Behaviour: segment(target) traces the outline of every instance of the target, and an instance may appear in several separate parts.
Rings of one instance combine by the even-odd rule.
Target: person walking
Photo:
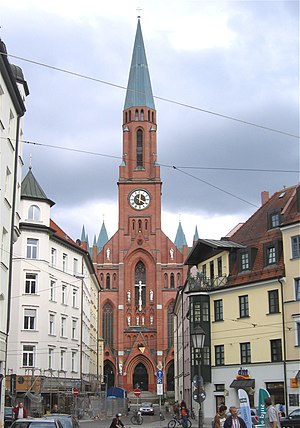
[[[23,402],[19,402],[18,405],[13,408],[14,420],[26,418],[28,417],[28,413],[26,409],[23,404]]]
[[[181,423],[183,428],[187,428],[188,422],[188,411],[187,406],[184,400],[182,400],[181,403],[180,408],[181,406],[181,415],[182,419]]]
[[[214,418],[214,428],[223,428],[224,426],[224,424],[227,418],[227,412],[226,414],[227,408],[227,406],[223,404],[219,406],[218,411]]]
[[[280,422],[278,413],[276,408],[272,405],[272,401],[270,397],[265,397],[264,402],[266,407],[265,422],[265,428],[280,428]]]
[[[121,413],[117,413],[115,417],[113,419],[109,428],[121,428],[125,427],[125,426],[121,420],[122,413],[121,415]]]
[[[239,416],[238,415],[237,407],[235,406],[231,406],[229,409],[230,413],[230,417],[229,415],[224,422],[223,427],[224,428],[247,428],[246,424],[243,418]]]
[[[59,411],[58,404],[54,404],[52,409],[51,413],[59,413]]]
[[[173,408],[174,416],[177,418],[175,419],[179,419],[179,405],[178,401],[174,401],[176,402],[173,404]]]

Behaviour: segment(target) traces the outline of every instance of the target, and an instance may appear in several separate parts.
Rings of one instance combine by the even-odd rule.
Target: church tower
[[[93,258],[103,290],[100,294],[100,332],[104,340],[104,379],[108,386],[119,386],[130,392],[137,387],[144,391],[156,394],[157,388],[156,372],[160,368],[163,372],[163,393],[171,396],[174,389],[173,318],[172,310],[178,287],[182,285],[185,279],[186,268],[183,263],[187,255],[187,245],[180,250],[175,245],[161,230],[161,197],[162,185],[159,166],[157,162],[157,119],[140,22],[138,21],[124,108],[122,125],[123,135],[122,160],[119,170],[118,190],[119,194],[119,217],[118,230],[113,236]]]

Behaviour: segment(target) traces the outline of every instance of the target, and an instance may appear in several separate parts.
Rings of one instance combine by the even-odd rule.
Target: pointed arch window
[[[106,289],[110,289],[110,274],[107,274],[106,277]]]
[[[139,306],[140,302],[140,298],[141,300],[142,306],[145,306],[146,302],[146,269],[144,264],[141,260],[136,264],[135,271],[135,306]]]
[[[104,305],[103,309],[102,318],[102,324],[103,332],[102,330],[103,337],[105,344],[112,348],[113,346],[113,309],[112,305],[109,302]]]
[[[135,111],[135,121],[138,121],[139,119],[139,114],[137,108]]]
[[[148,110],[148,120],[150,123],[150,110]]]
[[[131,111],[129,109],[129,123],[131,120]]]
[[[137,167],[143,167],[143,131],[140,129],[138,129],[137,132],[137,140],[136,151]]]
[[[175,274],[171,273],[170,278],[170,288],[175,288],[175,282],[174,275]]]
[[[173,311],[174,305],[174,301],[173,301],[169,304],[168,309],[168,348],[170,349],[173,345],[174,341],[174,337],[173,332],[174,332],[173,319],[174,316]]]
[[[180,285],[181,281],[181,277],[180,273],[177,273],[177,286],[178,288],[181,284]]]
[[[168,288],[168,275],[166,272],[164,275],[164,288]]]
[[[140,120],[143,121],[144,121],[144,111],[142,108],[140,115]]]

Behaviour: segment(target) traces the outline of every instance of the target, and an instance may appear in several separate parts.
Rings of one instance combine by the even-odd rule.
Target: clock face
[[[130,204],[134,209],[138,210],[142,210],[148,207],[148,206],[150,202],[150,194],[146,191],[141,189],[137,189],[130,194],[129,200]]]

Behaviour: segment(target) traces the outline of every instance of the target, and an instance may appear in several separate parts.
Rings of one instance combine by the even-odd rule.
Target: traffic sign
[[[200,388],[193,391],[193,398],[196,402],[201,403],[206,399],[206,394],[203,388]]]
[[[141,394],[141,390],[139,388],[135,388],[137,389],[134,389],[134,392],[135,396],[139,397]]]
[[[163,371],[161,370],[157,370],[156,374],[157,378],[163,378]]]
[[[161,378],[157,378],[156,383],[158,384],[162,384],[163,383],[163,379]]]
[[[163,395],[163,384],[157,384],[157,395]]]
[[[73,388],[73,393],[75,397],[77,397],[79,392],[78,389],[79,388]]]

